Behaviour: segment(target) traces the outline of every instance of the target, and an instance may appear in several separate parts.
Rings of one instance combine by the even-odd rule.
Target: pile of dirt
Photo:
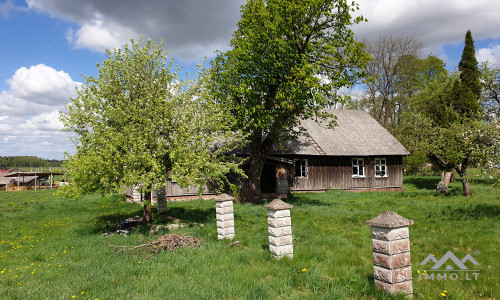
[[[122,253],[132,253],[137,252],[143,249],[153,253],[157,253],[163,250],[169,250],[173,252],[182,247],[200,247],[201,243],[199,239],[193,237],[176,234],[166,234],[157,238],[156,240],[136,246],[120,246],[108,245],[111,247],[116,248],[116,251]]]

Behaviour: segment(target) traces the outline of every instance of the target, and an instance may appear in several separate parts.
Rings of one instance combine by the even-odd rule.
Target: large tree
[[[479,74],[472,36],[468,30],[465,40],[465,46],[459,66],[460,74],[437,78],[427,84],[424,90],[413,98],[412,105],[412,111],[406,114],[402,126],[398,129],[399,136],[405,145],[412,151],[423,151],[428,154],[431,159],[449,173],[454,170],[461,176],[464,196],[472,195],[467,176],[467,169],[476,164],[484,164],[488,161],[498,161],[499,151],[500,128],[496,121],[486,122],[479,104],[481,89],[479,78]]]
[[[374,80],[366,81],[367,91],[367,102],[370,114],[381,124],[387,129],[391,129],[397,125],[402,108],[402,106],[406,108],[405,102],[408,90],[403,88],[404,84],[409,84],[414,85],[414,80],[422,64],[418,61],[423,45],[419,40],[411,36],[381,36],[374,42],[366,42],[367,50],[374,59],[367,64],[367,71]]]
[[[363,69],[369,57],[365,52],[362,44],[356,41],[350,25],[364,21],[363,17],[352,18],[350,14],[358,8],[354,2],[342,0],[300,0],[296,1],[276,0],[250,0],[242,8],[242,15],[228,51],[217,55],[212,64],[212,93],[238,120],[237,128],[249,133],[249,165],[248,178],[242,186],[241,201],[253,201],[264,163],[265,158],[273,144],[279,144],[298,136],[299,118],[325,117],[320,110],[345,99],[336,92],[341,88],[352,86],[356,81],[365,76]]]
[[[144,46],[141,41],[128,44],[121,50],[107,51],[108,58],[98,65],[98,77],[86,76],[84,85],[78,91],[78,96],[65,106],[67,111],[60,115],[67,131],[74,132],[76,154],[69,157],[64,166],[73,183],[61,192],[74,196],[97,191],[105,192],[118,190],[124,185],[131,186],[140,184],[144,192],[152,187],[162,189],[168,177],[183,186],[194,185],[201,186],[208,183],[224,183],[226,174],[232,171],[238,172],[238,163],[227,153],[240,146],[241,134],[231,131],[232,120],[206,93],[206,73],[200,67],[192,79],[180,80],[178,76],[179,69],[162,49],[163,43],[157,46],[149,40]]]

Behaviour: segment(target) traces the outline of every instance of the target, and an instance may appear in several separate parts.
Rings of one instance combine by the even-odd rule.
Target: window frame
[[[308,176],[308,159],[295,159],[294,162],[294,177],[297,178],[307,178]],[[297,162],[300,162],[300,173],[297,177]]]
[[[351,159],[351,172],[352,178],[366,178],[365,161],[365,159],[364,158],[356,157]],[[360,174],[360,167],[359,162],[361,161],[362,163],[361,165],[362,175],[358,175]],[[357,168],[357,172],[355,174],[354,172],[354,168]]]
[[[383,157],[378,157],[374,159],[375,165],[375,177],[378,178],[386,178],[388,177],[387,172],[387,158]],[[384,175],[378,175],[377,172],[379,167],[382,168],[383,168]],[[385,162],[383,163],[382,164],[382,159]]]

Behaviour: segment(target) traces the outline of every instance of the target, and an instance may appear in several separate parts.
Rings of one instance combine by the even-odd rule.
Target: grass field
[[[261,204],[235,204],[236,240],[243,242],[233,247],[228,247],[229,241],[217,241],[214,202],[201,200],[169,203],[170,215],[186,221],[204,223],[205,227],[184,227],[171,232],[201,238],[201,248],[184,248],[176,252],[124,254],[116,253],[109,245],[136,245],[153,240],[163,233],[149,235],[149,228],[140,228],[130,236],[102,236],[105,226],[115,224],[118,220],[142,214],[142,206],[125,203],[119,195],[92,195],[76,200],[67,200],[54,197],[53,191],[0,192],[0,299],[386,299],[403,298],[388,295],[374,288],[370,228],[363,223],[386,210],[392,210],[416,222],[410,229],[414,299],[500,299],[500,293],[500,190],[491,186],[496,179],[476,173],[472,178],[473,198],[461,197],[461,182],[452,183],[449,196],[436,196],[434,190],[439,177],[405,177],[405,192],[374,192],[358,193],[335,191],[319,194],[296,194],[287,201],[295,207],[291,210],[294,247],[294,259],[275,260],[268,251],[266,211]],[[439,258],[450,250],[460,259],[469,253],[481,264],[474,267],[480,270],[477,280],[419,280],[420,262],[430,253]],[[165,219],[155,216],[155,224],[165,223]],[[447,290],[446,298],[440,295]]]

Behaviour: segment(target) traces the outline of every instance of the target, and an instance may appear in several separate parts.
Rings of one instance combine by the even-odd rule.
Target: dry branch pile
[[[201,241],[199,239],[187,236],[176,234],[167,234],[159,237],[155,240],[147,243],[136,246],[122,246],[108,245],[111,247],[116,248],[116,251],[122,253],[134,253],[139,251],[143,249],[153,253],[157,253],[163,250],[175,251],[181,247],[189,246],[192,247],[198,247],[201,245]]]

